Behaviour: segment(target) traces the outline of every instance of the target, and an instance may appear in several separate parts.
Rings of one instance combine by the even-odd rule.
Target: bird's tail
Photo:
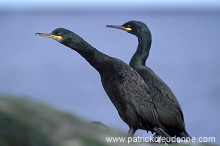
[[[188,138],[186,139],[191,140],[192,137],[189,135],[187,131],[185,131],[181,133],[180,134],[181,139],[185,139]]]
[[[185,133],[186,137],[190,137],[191,139],[191,137],[186,130]]]

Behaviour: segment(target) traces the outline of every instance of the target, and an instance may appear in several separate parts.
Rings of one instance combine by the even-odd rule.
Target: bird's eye
[[[128,23],[127,28],[131,28],[131,24],[130,26]]]

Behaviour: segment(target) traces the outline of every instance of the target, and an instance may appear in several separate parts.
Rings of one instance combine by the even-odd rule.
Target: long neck
[[[90,65],[94,67],[98,72],[104,67],[105,61],[112,57],[110,57],[105,54],[104,54],[93,47],[85,41],[82,38],[79,43],[78,42],[76,46],[76,44],[68,43],[67,46],[76,51],[90,63]]]
[[[138,36],[138,44],[139,42],[137,49],[135,53],[131,59],[130,62],[130,66],[134,68],[137,67],[145,66],[145,63],[149,55],[150,47],[151,47],[151,43],[152,39],[151,38],[151,33],[150,35],[144,34],[140,34],[142,35]]]

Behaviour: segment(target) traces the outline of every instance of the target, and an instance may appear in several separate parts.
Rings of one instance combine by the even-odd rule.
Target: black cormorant
[[[135,35],[138,39],[139,44],[135,53],[130,61],[130,66],[136,70],[141,76],[142,77],[149,88],[150,95],[152,98],[156,108],[158,112],[159,118],[160,121],[163,126],[162,129],[166,131],[170,136],[183,137],[190,137],[185,128],[184,118],[182,110],[178,101],[175,96],[171,90],[149,67],[145,66],[146,61],[149,55],[149,53],[151,45],[152,38],[151,37],[151,33],[147,26],[143,22],[137,21],[130,21],[122,25],[105,25],[110,28],[115,28],[127,31],[127,32],[132,34]]]
[[[56,28],[53,32],[49,34],[41,33],[36,33],[37,36],[43,36],[55,39],[60,43],[68,47],[77,52],[89,62],[99,73],[101,77],[101,81],[104,88],[107,94],[112,102],[116,108],[121,118],[130,128],[128,134],[131,136],[133,136],[136,130],[139,129],[148,130],[167,137],[167,134],[160,127],[161,124],[158,120],[158,116],[157,111],[151,97],[148,93],[149,89],[148,87],[140,75],[131,67],[122,61],[104,54],[93,47],[75,33],[63,28]]]

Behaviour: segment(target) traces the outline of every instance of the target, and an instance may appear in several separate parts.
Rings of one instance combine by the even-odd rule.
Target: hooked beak
[[[131,28],[127,28],[123,26],[119,25],[109,25],[111,24],[105,26],[108,28],[114,28],[123,30],[128,32],[132,30]]]
[[[51,38],[57,40],[59,40],[63,38],[60,36],[53,35],[49,33],[50,34],[44,33],[36,33],[35,36],[41,36]]]

